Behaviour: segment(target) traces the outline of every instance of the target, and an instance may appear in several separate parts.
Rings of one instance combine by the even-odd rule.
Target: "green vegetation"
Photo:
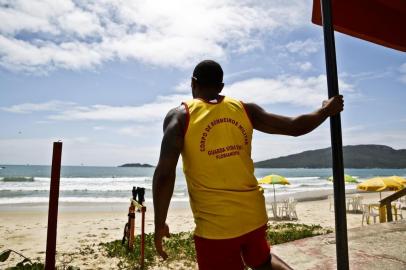
[[[382,145],[355,145],[351,146],[344,146],[343,149],[344,164],[345,168],[406,168],[406,149],[396,150],[388,146]],[[287,156],[260,161],[254,164],[256,168],[331,168],[332,160],[331,147],[328,148],[313,150]]]
[[[6,268],[6,270],[43,270],[45,265],[39,262],[32,262],[31,260],[20,253],[10,249],[8,249],[0,253],[0,262],[5,262],[13,252],[23,258],[22,261],[18,262],[15,266]]]
[[[181,232],[183,233],[171,234],[171,238],[165,239],[165,249],[170,257],[164,262],[158,258],[154,248],[154,242],[152,233],[145,235],[145,253],[144,270],[154,266],[158,266],[166,267],[170,269],[189,269],[194,268],[195,262],[195,253],[193,236],[193,232]],[[290,223],[280,223],[282,224],[270,225],[267,234],[268,241],[273,245],[313,236],[329,233],[333,231],[325,229],[318,225],[310,225]],[[119,269],[140,269],[140,236],[138,235],[135,240],[134,251],[129,251],[126,246],[122,245],[120,240],[101,244],[106,250],[109,257],[118,257],[120,261],[118,265]]]
[[[271,245],[275,245],[284,243],[296,240],[314,236],[321,235],[333,232],[331,229],[327,229],[323,228],[319,225],[312,225],[289,223],[280,223],[282,224],[271,225],[267,232],[267,236],[268,240],[271,244]]]
[[[35,262],[34,262],[30,259],[26,257],[22,254],[16,251],[9,249],[7,249],[0,253],[0,261],[1,263],[6,261],[10,256],[13,253],[17,254],[18,256],[22,257],[22,261],[18,262],[15,266],[8,267],[4,269],[6,270],[43,270],[45,269],[45,265],[39,261]],[[80,268],[63,264],[62,265],[58,265],[57,264],[56,269],[61,270],[79,270]]]

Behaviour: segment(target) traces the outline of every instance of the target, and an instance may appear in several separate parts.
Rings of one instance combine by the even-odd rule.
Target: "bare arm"
[[[167,258],[167,254],[163,251],[162,244],[162,240],[164,236],[169,237],[169,228],[165,222],[170,202],[173,192],[176,175],[176,168],[179,157],[183,147],[184,138],[183,131],[185,126],[185,113],[183,106],[182,106],[170,111],[167,115],[164,121],[164,135],[162,141],[159,161],[154,173],[152,189],[153,193],[153,197],[155,229],[155,245],[158,253],[165,259]]]
[[[265,133],[286,135],[295,136],[300,136],[310,132],[316,128],[329,117],[334,115],[342,111],[344,105],[342,96],[341,95],[332,98],[323,102],[323,106],[319,109],[311,113],[302,115],[295,117],[289,117],[268,113],[259,106],[253,103],[247,103],[245,106],[253,124],[254,128]]]

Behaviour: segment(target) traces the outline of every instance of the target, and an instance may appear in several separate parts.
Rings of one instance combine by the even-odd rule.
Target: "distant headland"
[[[406,149],[397,150],[385,145],[351,145],[343,147],[344,167],[347,168],[389,168],[393,169],[400,168],[406,168]],[[327,148],[307,151],[296,154],[261,161],[254,163],[256,168],[331,168],[332,162],[331,147]]]
[[[149,164],[133,163],[128,163],[124,164],[117,167],[138,167],[147,168],[156,167],[154,166]]]

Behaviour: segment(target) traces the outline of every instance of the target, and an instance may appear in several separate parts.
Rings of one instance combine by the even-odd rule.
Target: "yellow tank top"
[[[237,237],[254,230],[266,224],[268,219],[266,212],[264,198],[259,189],[254,173],[254,168],[251,156],[251,144],[253,129],[250,121],[241,102],[231,98],[225,97],[217,103],[209,103],[199,99],[195,99],[182,103],[186,106],[188,113],[188,124],[185,134],[184,145],[182,153],[183,168],[187,183],[191,206],[196,225],[195,234],[201,237],[211,239],[225,239]]]

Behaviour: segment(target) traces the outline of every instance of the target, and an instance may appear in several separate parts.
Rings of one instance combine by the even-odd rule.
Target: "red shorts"
[[[194,236],[197,259],[199,270],[243,270],[245,265],[254,268],[261,266],[270,258],[270,247],[266,239],[266,232],[267,226],[265,225],[260,228],[236,238],[226,239],[208,239]]]

